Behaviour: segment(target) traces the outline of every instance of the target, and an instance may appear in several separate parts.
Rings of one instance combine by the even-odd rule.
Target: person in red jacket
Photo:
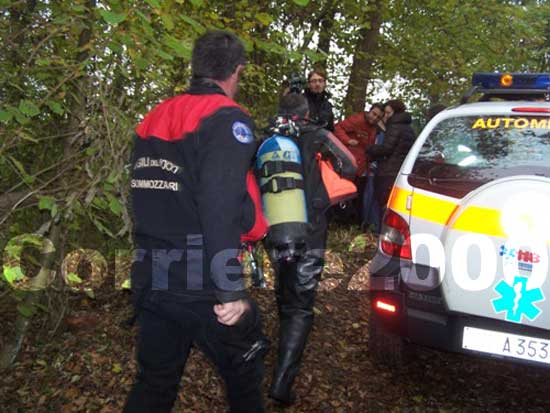
[[[256,206],[246,182],[254,182],[249,172],[257,147],[253,132],[254,124],[249,115],[233,100],[246,62],[244,46],[234,34],[221,31],[211,31],[198,38],[193,49],[191,66],[193,76],[190,87],[185,93],[166,100],[155,107],[136,128],[130,183],[134,224],[133,234],[137,252],[131,271],[132,291],[140,330],[137,342],[138,373],[124,409],[125,413],[148,412],[162,413],[170,412],[177,396],[178,388],[191,347],[196,346],[215,364],[225,383],[231,412],[263,412],[261,384],[263,374],[262,352],[267,346],[257,307],[246,290],[239,258],[241,241],[248,240],[243,234],[261,233],[255,221]]]
[[[368,112],[362,112],[354,114],[336,124],[334,133],[339,140],[346,145],[355,157],[358,165],[357,172],[358,177],[364,176],[367,169],[365,150],[367,146],[374,144],[378,127],[378,122],[384,117],[384,106],[379,103],[373,104]]]
[[[345,145],[355,157],[357,164],[357,176],[355,182],[358,189],[359,196],[355,203],[357,217],[361,217],[362,205],[362,194],[366,183],[367,161],[365,153],[366,147],[375,143],[376,137],[378,130],[378,124],[384,116],[384,106],[379,103],[373,104],[368,112],[362,112],[354,114],[343,120],[335,125],[334,135]]]

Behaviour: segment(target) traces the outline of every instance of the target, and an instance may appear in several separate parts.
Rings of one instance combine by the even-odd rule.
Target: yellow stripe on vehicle
[[[471,206],[464,210],[454,223],[451,229],[483,234],[496,237],[508,237],[501,227],[501,215],[499,210],[492,209],[474,206]]]
[[[415,217],[423,219],[443,225],[447,224],[450,217],[457,207],[457,203],[450,201],[418,193],[414,193],[412,201],[412,206],[411,215]]]
[[[392,191],[388,207],[395,211],[411,215],[412,218],[418,218],[444,226],[448,225],[451,218],[459,205],[459,203],[416,192],[414,194],[410,191],[395,186]],[[501,215],[499,210],[475,206],[470,206],[464,210],[452,225],[451,229],[467,232],[477,233],[497,237],[507,237],[504,232],[500,223]],[[412,195],[411,210],[407,209],[407,198]]]
[[[451,221],[460,203],[430,195],[412,191],[397,187],[393,187],[391,195],[388,204],[388,208],[400,213],[411,216],[412,219],[419,218],[443,226],[449,226],[453,230],[481,234],[501,238],[509,238],[501,224],[502,216],[501,211],[497,209],[478,206],[469,206],[460,212],[460,214],[454,221]],[[550,235],[546,241],[550,246]],[[408,202],[409,197],[412,199]]]
[[[408,190],[405,190],[394,185],[391,192],[388,203],[388,207],[394,211],[404,213],[408,215],[409,211],[407,208],[407,199],[409,195],[412,195],[412,192]]]

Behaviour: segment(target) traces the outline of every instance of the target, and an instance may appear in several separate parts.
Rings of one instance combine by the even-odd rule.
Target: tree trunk
[[[332,29],[334,25],[334,20],[335,10],[334,5],[331,0],[329,3],[329,8],[326,14],[323,15],[320,23],[319,34],[319,40],[317,50],[319,52],[323,52],[327,54],[327,58],[321,61],[319,64],[326,72],[327,66],[328,55],[330,54],[330,43],[332,36]]]
[[[346,96],[344,102],[344,112],[347,116],[352,113],[365,111],[366,93],[367,86],[372,74],[372,66],[376,58],[376,51],[378,47],[379,30],[382,22],[382,14],[383,2],[380,0],[375,0],[367,19],[369,23],[369,28],[364,28],[360,30],[359,35],[355,49],[353,64],[351,70],[349,84]]]

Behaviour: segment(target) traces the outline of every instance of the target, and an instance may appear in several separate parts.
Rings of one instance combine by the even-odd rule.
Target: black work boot
[[[280,330],[278,358],[269,395],[273,399],[284,405],[290,405],[297,399],[291,389],[295,379],[298,373],[303,353],[309,333],[311,329],[313,318],[311,315],[301,311],[301,314],[296,314],[291,320],[282,320]]]
[[[313,309],[315,298],[315,292],[323,265],[322,257],[306,254],[297,261],[284,263],[279,262],[276,267],[277,278],[276,283],[276,294],[280,324],[279,331],[279,340],[278,357],[269,396],[284,405],[290,405],[295,401],[295,397],[291,389],[299,370],[302,357],[308,336],[311,330],[314,316]]]

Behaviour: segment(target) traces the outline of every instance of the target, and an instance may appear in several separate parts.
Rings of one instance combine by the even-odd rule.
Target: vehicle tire
[[[402,337],[386,330],[381,322],[376,316],[371,314],[369,317],[368,334],[369,332],[368,351],[370,356],[375,363],[394,369],[397,369],[405,366],[409,359],[409,352],[408,345]]]

